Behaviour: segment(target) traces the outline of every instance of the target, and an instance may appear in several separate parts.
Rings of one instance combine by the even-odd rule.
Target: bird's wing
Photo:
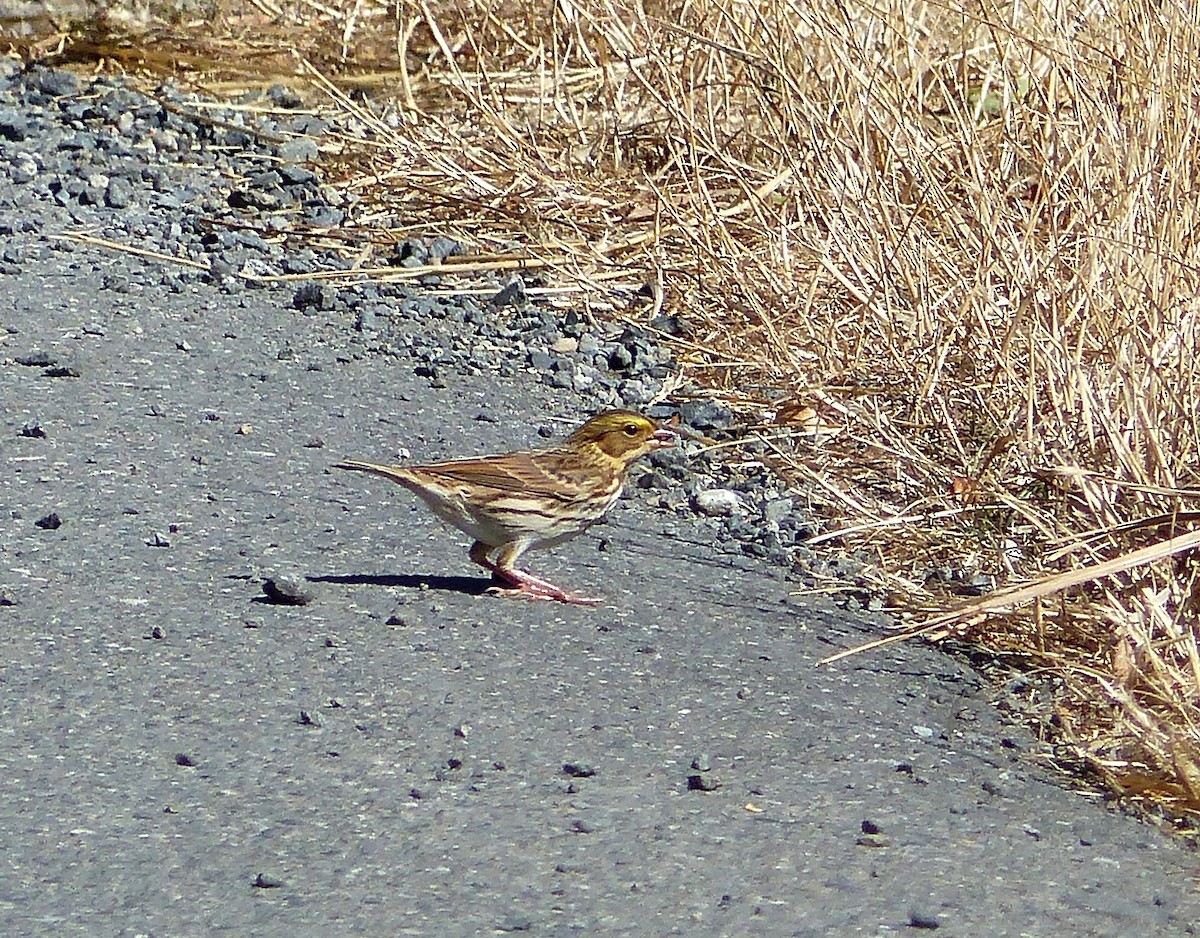
[[[588,496],[591,488],[588,484],[591,479],[567,471],[552,451],[542,451],[535,453],[522,452],[451,461],[415,467],[419,472],[457,483],[486,488],[499,493],[550,497],[562,502],[570,503]]]

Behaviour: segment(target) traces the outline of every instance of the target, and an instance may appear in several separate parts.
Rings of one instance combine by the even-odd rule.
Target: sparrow
[[[600,520],[618,499],[632,462],[653,451],[678,445],[677,432],[633,411],[617,409],[596,414],[559,444],[545,448],[419,465],[384,465],[347,459],[333,468],[375,474],[400,484],[421,498],[437,517],[473,538],[468,558],[491,572],[500,585],[492,590],[503,595],[596,606],[603,601],[569,592],[517,567],[518,559],[528,550],[551,547],[573,538]]]

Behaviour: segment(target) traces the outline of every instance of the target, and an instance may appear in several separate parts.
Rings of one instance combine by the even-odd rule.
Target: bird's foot
[[[564,590],[546,581],[516,569],[493,570],[495,580],[508,586],[495,585],[489,588],[487,592],[494,595],[522,598],[535,601],[556,601],[574,605],[595,606],[603,604],[603,599],[584,596]]]

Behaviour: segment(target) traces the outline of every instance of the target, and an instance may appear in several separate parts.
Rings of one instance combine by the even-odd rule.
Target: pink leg
[[[496,562],[491,561],[487,556],[491,548],[481,542],[475,542],[470,551],[470,559],[491,572],[499,579],[509,584],[510,588],[494,587],[490,591],[500,595],[513,596],[534,600],[557,601],[572,604],[593,606],[602,604],[602,599],[583,596],[569,592],[515,567],[515,561],[523,549],[523,545],[507,545],[501,549]]]

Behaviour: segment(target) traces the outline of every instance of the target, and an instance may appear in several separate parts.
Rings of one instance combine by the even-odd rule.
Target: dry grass
[[[219,35],[302,50],[301,73],[329,91],[348,131],[333,167],[364,202],[360,223],[378,244],[420,227],[458,232],[480,248],[552,269],[581,309],[647,320],[658,310],[681,317],[686,333],[672,338],[684,378],[726,396],[772,444],[777,464],[845,548],[879,556],[879,576],[901,608],[945,611],[948,600],[926,583],[934,568],[986,574],[1013,588],[930,623],[1056,674],[1063,688],[1045,730],[1078,754],[1112,790],[1165,807],[1174,817],[1200,816],[1200,592],[1196,556],[1200,302],[1196,299],[1200,149],[1200,23],[1189,5],[1077,0],[1042,4],[899,0],[816,5],[775,0],[554,0],[546,5],[517,0],[336,0],[282,4],[224,1],[205,46],[219,59]],[[646,282],[662,287],[652,310],[629,306],[630,294]],[[373,104],[342,92],[369,88]]]

